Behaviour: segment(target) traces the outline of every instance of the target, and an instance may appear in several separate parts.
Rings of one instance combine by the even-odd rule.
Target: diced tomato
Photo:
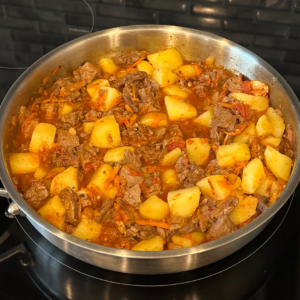
[[[152,181],[153,184],[161,184],[161,181],[159,179],[155,178],[153,178]]]
[[[134,170],[131,169],[129,175],[134,176],[142,176],[142,173],[138,171]]]
[[[93,170],[93,165],[89,162],[85,164],[84,167],[85,171],[89,172],[89,171]]]
[[[243,81],[242,85],[241,88],[242,86],[242,91],[245,93],[250,94],[252,89],[251,82],[247,80],[248,81]]]
[[[169,152],[177,148],[184,148],[185,146],[185,141],[181,140],[179,140],[177,141],[171,142],[171,143],[166,146],[166,147]]]
[[[249,117],[248,112],[248,110],[250,106],[246,104],[235,104],[235,107],[240,113],[244,118],[248,118]]]

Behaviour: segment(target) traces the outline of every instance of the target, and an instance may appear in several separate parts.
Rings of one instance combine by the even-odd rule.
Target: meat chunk
[[[158,171],[156,171],[152,173],[147,173],[145,170],[144,172],[145,176],[145,180],[143,186],[142,184],[142,189],[143,195],[147,198],[151,197],[153,195],[157,195],[160,193],[161,189],[160,172]]]
[[[79,138],[77,135],[73,135],[68,132],[70,131],[60,129],[60,130],[57,131],[57,144],[58,142],[59,146],[68,147],[75,147],[79,145]]]
[[[74,76],[75,77],[77,81],[84,81],[85,83],[89,83],[94,79],[97,77],[100,72],[100,70],[98,66],[97,65],[90,62],[86,62],[84,65],[73,72]]]
[[[147,53],[144,51],[132,51],[132,52],[113,58],[114,62],[120,67],[123,69],[125,69],[131,66],[141,58],[144,57],[146,57]]]
[[[254,196],[258,198],[258,201],[257,210],[261,212],[262,213],[268,210],[269,208],[268,201],[269,203],[269,198],[266,197],[259,194],[255,194]]]
[[[125,192],[123,199],[124,202],[130,205],[136,207],[134,208],[138,208],[140,203],[141,203],[141,190],[139,184],[136,184],[130,188],[128,188]]]
[[[123,89],[123,98],[125,102],[134,112],[138,112],[138,102],[131,99],[135,98],[133,96],[133,91],[132,86],[128,84]]]
[[[145,72],[141,71],[137,71],[137,72],[132,73],[125,76],[119,79],[115,80],[112,86],[115,88],[117,88],[127,85],[125,84],[130,84],[136,81],[140,81],[146,78],[149,75]]]
[[[89,112],[84,115],[85,120],[89,122],[90,121],[95,121],[96,117],[97,119],[100,118],[101,118],[102,114],[103,113],[94,110],[90,110]]]
[[[120,164],[127,165],[131,165],[135,168],[137,169],[141,167],[142,165],[141,161],[140,161],[139,157],[134,154],[133,154],[127,149],[125,149],[124,152],[123,158],[120,162]]]
[[[185,178],[183,187],[186,188],[192,187],[196,185],[197,182],[203,178],[205,173],[204,169],[199,166],[192,164],[190,168],[189,172],[186,176],[186,180]]]
[[[99,149],[90,145],[87,141],[84,141],[82,145],[81,143],[77,149],[78,156],[80,160],[80,163],[83,169],[86,170],[86,165],[88,163],[92,162],[94,157],[99,153]],[[89,170],[89,169],[87,170],[88,172]]]
[[[27,118],[31,115],[31,111],[26,107],[25,106],[21,106],[20,109],[19,113],[17,119],[18,117],[18,122],[20,127],[21,126],[25,120]]]
[[[66,208],[66,222],[76,226],[79,222],[80,221],[78,212],[79,208],[78,207],[77,196],[75,192],[69,187],[66,187],[60,191],[60,199],[61,197],[63,203]]]
[[[238,76],[236,75],[228,79],[226,83],[230,92],[242,92],[242,81],[243,83],[241,76]]]
[[[142,182],[144,179],[142,173],[133,169],[132,170],[129,168],[125,166],[123,166],[119,174],[120,174],[120,178],[122,182],[124,179],[127,183],[127,187],[131,187]]]
[[[237,228],[236,227],[228,217],[227,215],[223,215],[210,227],[207,234],[206,233],[206,238],[209,240],[214,240],[222,237],[234,232]]]
[[[79,158],[77,149],[72,147],[57,147],[53,149],[53,151],[51,159],[55,167],[71,167],[79,168],[80,166],[80,158]]]
[[[145,239],[149,239],[157,235],[157,229],[156,231],[155,227],[149,226],[141,226],[137,224],[134,225],[127,229],[125,233],[126,237],[132,237],[144,240]]]
[[[82,119],[83,112],[81,111],[74,111],[67,114],[64,114],[60,116],[60,119],[62,122],[70,124],[70,126],[74,127],[78,127],[78,124],[79,126]]]
[[[165,139],[168,140],[172,138],[177,137],[183,138],[183,134],[181,130],[178,125],[172,125],[174,126],[169,126],[167,129]]]
[[[175,165],[175,168],[177,172],[177,176],[179,181],[182,182],[185,180],[189,172],[190,167],[188,159],[186,154],[184,152],[179,159],[177,161]]]
[[[30,204],[37,208],[43,204],[44,200],[49,196],[49,192],[45,185],[39,182],[34,182],[31,186],[31,187],[27,189],[23,196],[26,201],[30,202]]]
[[[157,143],[157,144],[151,146],[143,145],[137,148],[136,151],[136,155],[140,158],[146,161],[153,162],[153,163],[157,162],[159,156],[161,152],[161,143]]]
[[[114,200],[112,199],[108,199],[104,201],[103,202],[101,206],[98,210],[100,214],[100,216],[98,216],[94,219],[99,223],[101,223],[101,224],[113,219],[114,207],[113,209],[114,204]]]

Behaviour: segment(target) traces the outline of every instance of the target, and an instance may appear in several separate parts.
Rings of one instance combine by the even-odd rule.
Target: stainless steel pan
[[[147,274],[158,274],[185,271],[197,268],[219,260],[233,253],[248,243],[263,230],[274,215],[288,199],[298,184],[300,168],[298,163],[299,155],[299,118],[300,106],[296,97],[292,90],[283,78],[269,65],[263,60],[248,50],[230,41],[206,32],[178,27],[155,25],[123,27],[97,32],[74,40],[52,51],[37,61],[23,73],[10,89],[3,101],[0,110],[1,152],[0,166],[1,178],[6,190],[1,190],[1,194],[11,198],[37,230],[48,240],[67,253],[90,264],[103,268],[126,273]],[[291,123],[294,134],[295,163],[292,176],[281,196],[271,208],[248,225],[230,235],[208,243],[194,247],[170,251],[154,252],[142,252],[114,249],[91,243],[79,239],[61,231],[43,219],[27,205],[12,184],[9,173],[8,154],[12,139],[9,131],[11,115],[18,112],[21,105],[26,105],[38,90],[42,79],[48,75],[50,79],[49,84],[76,68],[87,60],[96,61],[102,56],[119,53],[125,50],[139,49],[153,52],[170,47],[174,47],[178,49],[186,60],[202,60],[211,55],[215,56],[217,64],[222,64],[226,68],[239,71],[250,79],[260,80],[267,83],[270,87],[271,105],[276,108],[280,107],[287,123]],[[51,76],[51,72],[61,64],[62,68],[55,76]]]

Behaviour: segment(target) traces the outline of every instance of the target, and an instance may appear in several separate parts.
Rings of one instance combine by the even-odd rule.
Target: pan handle
[[[2,188],[0,188],[0,197],[11,198],[7,190],[6,190]]]

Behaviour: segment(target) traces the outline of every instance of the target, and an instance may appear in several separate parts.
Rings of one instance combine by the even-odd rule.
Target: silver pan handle
[[[0,188],[0,197],[11,198],[8,192],[6,192],[8,191],[2,188]]]

